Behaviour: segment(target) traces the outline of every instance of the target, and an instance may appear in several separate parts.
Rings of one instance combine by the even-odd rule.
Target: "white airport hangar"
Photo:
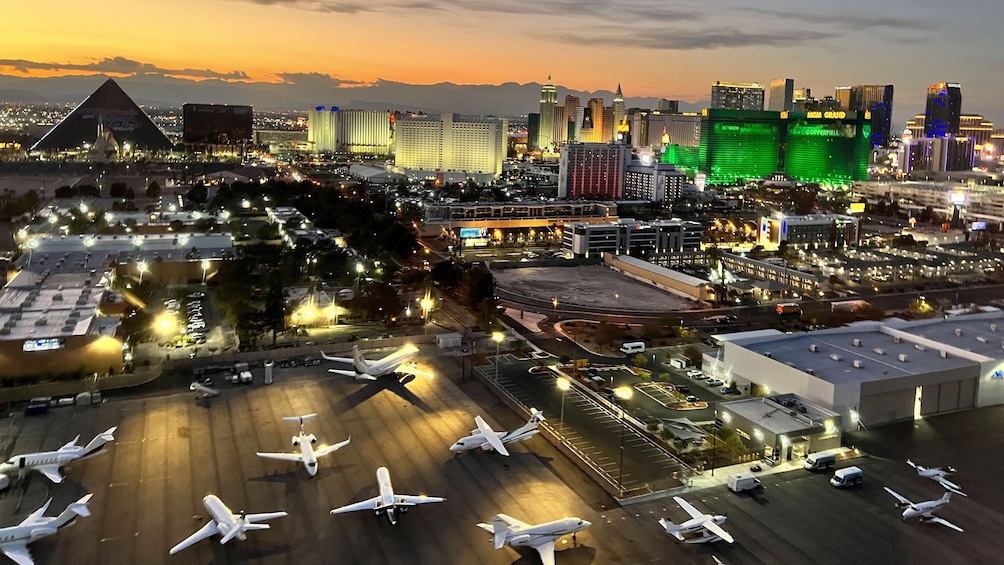
[[[855,430],[859,423],[866,427],[978,407],[1004,403],[1004,312],[991,312],[964,316],[915,321],[892,319],[879,322],[860,322],[841,328],[788,335],[774,330],[748,332],[715,336],[723,345],[717,357],[704,356],[708,371],[732,381],[741,392],[765,395],[793,393],[839,414],[845,431]]]

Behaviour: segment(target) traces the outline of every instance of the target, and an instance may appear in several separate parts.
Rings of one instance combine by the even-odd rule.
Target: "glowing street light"
[[[621,497],[623,497],[624,490],[622,481],[623,477],[623,464],[625,447],[624,446],[624,439],[626,424],[624,417],[625,413],[624,408],[622,403],[630,399],[634,393],[632,387],[622,386],[615,390],[615,396],[619,399],[618,406],[620,410],[621,431],[620,444],[620,456],[618,476],[618,487]]]
[[[500,346],[505,338],[505,334],[501,332],[493,332],[492,336],[492,340],[496,343],[496,357],[495,362],[496,366],[495,377],[495,381],[496,385],[498,384],[499,368],[500,364],[500,360],[499,356],[500,352]]]
[[[428,292],[427,291],[425,295],[420,301],[420,305],[423,312],[423,317],[424,323],[423,328],[425,333],[427,334],[427,330],[429,313],[433,305],[433,301],[432,301]]]
[[[566,378],[562,377],[557,379],[557,384],[558,388],[562,391],[562,398],[560,416],[560,424],[562,439],[564,438],[563,430],[564,431],[563,423],[564,405],[566,392],[571,388],[570,381]]]
[[[143,275],[147,272],[149,268],[147,263],[142,261],[137,263],[137,267],[139,274],[139,283],[142,284],[143,280]]]
[[[202,260],[201,264],[202,272],[202,285],[206,285],[206,280],[207,272],[210,266],[210,262],[207,260]]]

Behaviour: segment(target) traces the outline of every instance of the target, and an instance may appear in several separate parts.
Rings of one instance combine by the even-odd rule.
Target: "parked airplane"
[[[379,495],[373,498],[331,510],[331,515],[364,510],[373,510],[377,516],[385,514],[392,525],[397,523],[396,511],[406,514],[410,507],[420,504],[443,502],[446,498],[438,497],[431,497],[423,495],[403,495],[394,493],[387,467],[379,467],[376,472],[379,489]]]
[[[660,525],[664,527],[669,534],[686,543],[705,543],[724,540],[730,543],[734,543],[734,538],[720,526],[726,521],[726,517],[721,515],[712,515],[702,513],[689,503],[680,497],[673,497],[674,501],[692,517],[678,525],[665,518],[659,520]],[[685,534],[693,534],[700,533],[699,537],[685,537]]]
[[[217,496],[210,494],[203,498],[203,504],[211,519],[204,526],[171,549],[169,553],[174,554],[196,543],[213,535],[221,535],[220,545],[225,544],[235,538],[242,541],[246,539],[246,532],[251,531],[269,529],[271,525],[258,523],[259,522],[287,516],[285,511],[255,514],[247,514],[243,511],[235,515]]]
[[[395,373],[409,372],[405,370],[401,370],[401,366],[416,356],[419,351],[417,347],[408,343],[393,353],[375,361],[366,360],[361,353],[357,345],[353,345],[353,358],[346,358],[330,356],[321,351],[321,355],[325,360],[343,363],[349,363],[354,366],[355,371],[335,369],[328,369],[329,372],[353,377],[359,380],[374,380],[378,377]]]
[[[201,393],[196,396],[196,400],[214,397],[219,395],[219,391],[199,382],[194,382],[190,384],[190,391]]]
[[[43,515],[47,510],[51,502],[51,498],[41,507],[32,513],[16,526],[0,528],[0,550],[7,556],[19,565],[33,565],[33,559],[27,548],[27,544],[55,533],[62,527],[72,525],[78,515],[85,517],[90,515],[87,505],[93,494],[87,494],[75,502],[70,504],[56,517],[47,517]]]
[[[302,462],[311,478],[317,474],[317,458],[330,454],[349,444],[351,438],[333,445],[314,451],[313,445],[317,440],[313,434],[306,434],[304,430],[304,422],[317,416],[316,412],[301,416],[283,417],[283,421],[300,422],[300,431],[298,435],[292,437],[292,445],[300,448],[298,453],[273,453],[257,452],[256,454],[260,457],[288,461]]]
[[[962,533],[963,529],[939,517],[934,516],[933,512],[940,507],[948,504],[951,494],[950,492],[946,492],[940,499],[916,503],[911,502],[888,487],[884,487],[886,491],[896,498],[898,501],[895,505],[896,508],[906,507],[902,514],[903,521],[909,518],[917,518],[922,522],[934,522],[951,528]]]
[[[536,525],[531,525],[501,513],[493,516],[490,523],[480,523],[476,525],[493,535],[493,541],[495,549],[500,549],[503,545],[532,547],[538,552],[544,565],[554,565],[555,561],[554,551],[555,541],[564,535],[571,534],[574,540],[577,533],[584,530],[591,526],[590,522],[578,518],[572,517]]]
[[[472,430],[470,435],[459,440],[449,448],[452,452],[466,451],[479,448],[484,451],[496,451],[504,455],[510,455],[504,445],[527,440],[539,433],[538,424],[545,419],[542,413],[534,407],[531,411],[531,417],[524,426],[509,432],[495,431],[479,416],[475,417],[476,428]]]
[[[114,441],[113,434],[118,427],[112,427],[103,433],[96,436],[84,447],[76,445],[79,435],[72,441],[66,444],[56,451],[30,453],[13,456],[4,463],[0,464],[0,474],[8,474],[17,470],[21,478],[26,471],[34,469],[42,473],[54,483],[62,483],[63,477],[58,470],[74,460],[83,459],[94,455],[102,450],[106,443]]]
[[[918,475],[935,481],[942,485],[945,489],[957,494],[964,496],[969,496],[962,492],[960,486],[946,479],[947,474],[955,473],[955,469],[949,466],[938,468],[928,468],[914,463],[908,459],[907,463],[917,471]]]

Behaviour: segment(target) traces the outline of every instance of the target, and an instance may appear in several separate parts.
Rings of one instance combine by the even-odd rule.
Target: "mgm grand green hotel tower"
[[[707,184],[730,185],[741,184],[750,179],[768,178],[777,171],[782,171],[802,182],[834,185],[867,179],[871,128],[869,111],[829,111],[789,112],[704,109],[701,116],[700,145],[693,147],[670,145],[664,148],[661,160],[694,173],[703,173]]]

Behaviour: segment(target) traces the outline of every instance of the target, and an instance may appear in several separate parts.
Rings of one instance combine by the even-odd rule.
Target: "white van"
[[[640,353],[645,351],[645,342],[626,342],[621,346],[620,351],[626,354],[631,354]]]
[[[832,453],[821,452],[810,454],[802,465],[807,470],[819,470],[828,468],[833,466],[835,462],[835,455]]]
[[[830,484],[835,487],[841,488],[856,485],[861,483],[863,479],[863,472],[860,468],[853,466],[837,470],[834,475],[830,480]]]
[[[728,476],[727,486],[732,492],[739,493],[748,490],[754,490],[761,487],[761,483],[759,479],[754,476],[750,473],[737,473]]]

